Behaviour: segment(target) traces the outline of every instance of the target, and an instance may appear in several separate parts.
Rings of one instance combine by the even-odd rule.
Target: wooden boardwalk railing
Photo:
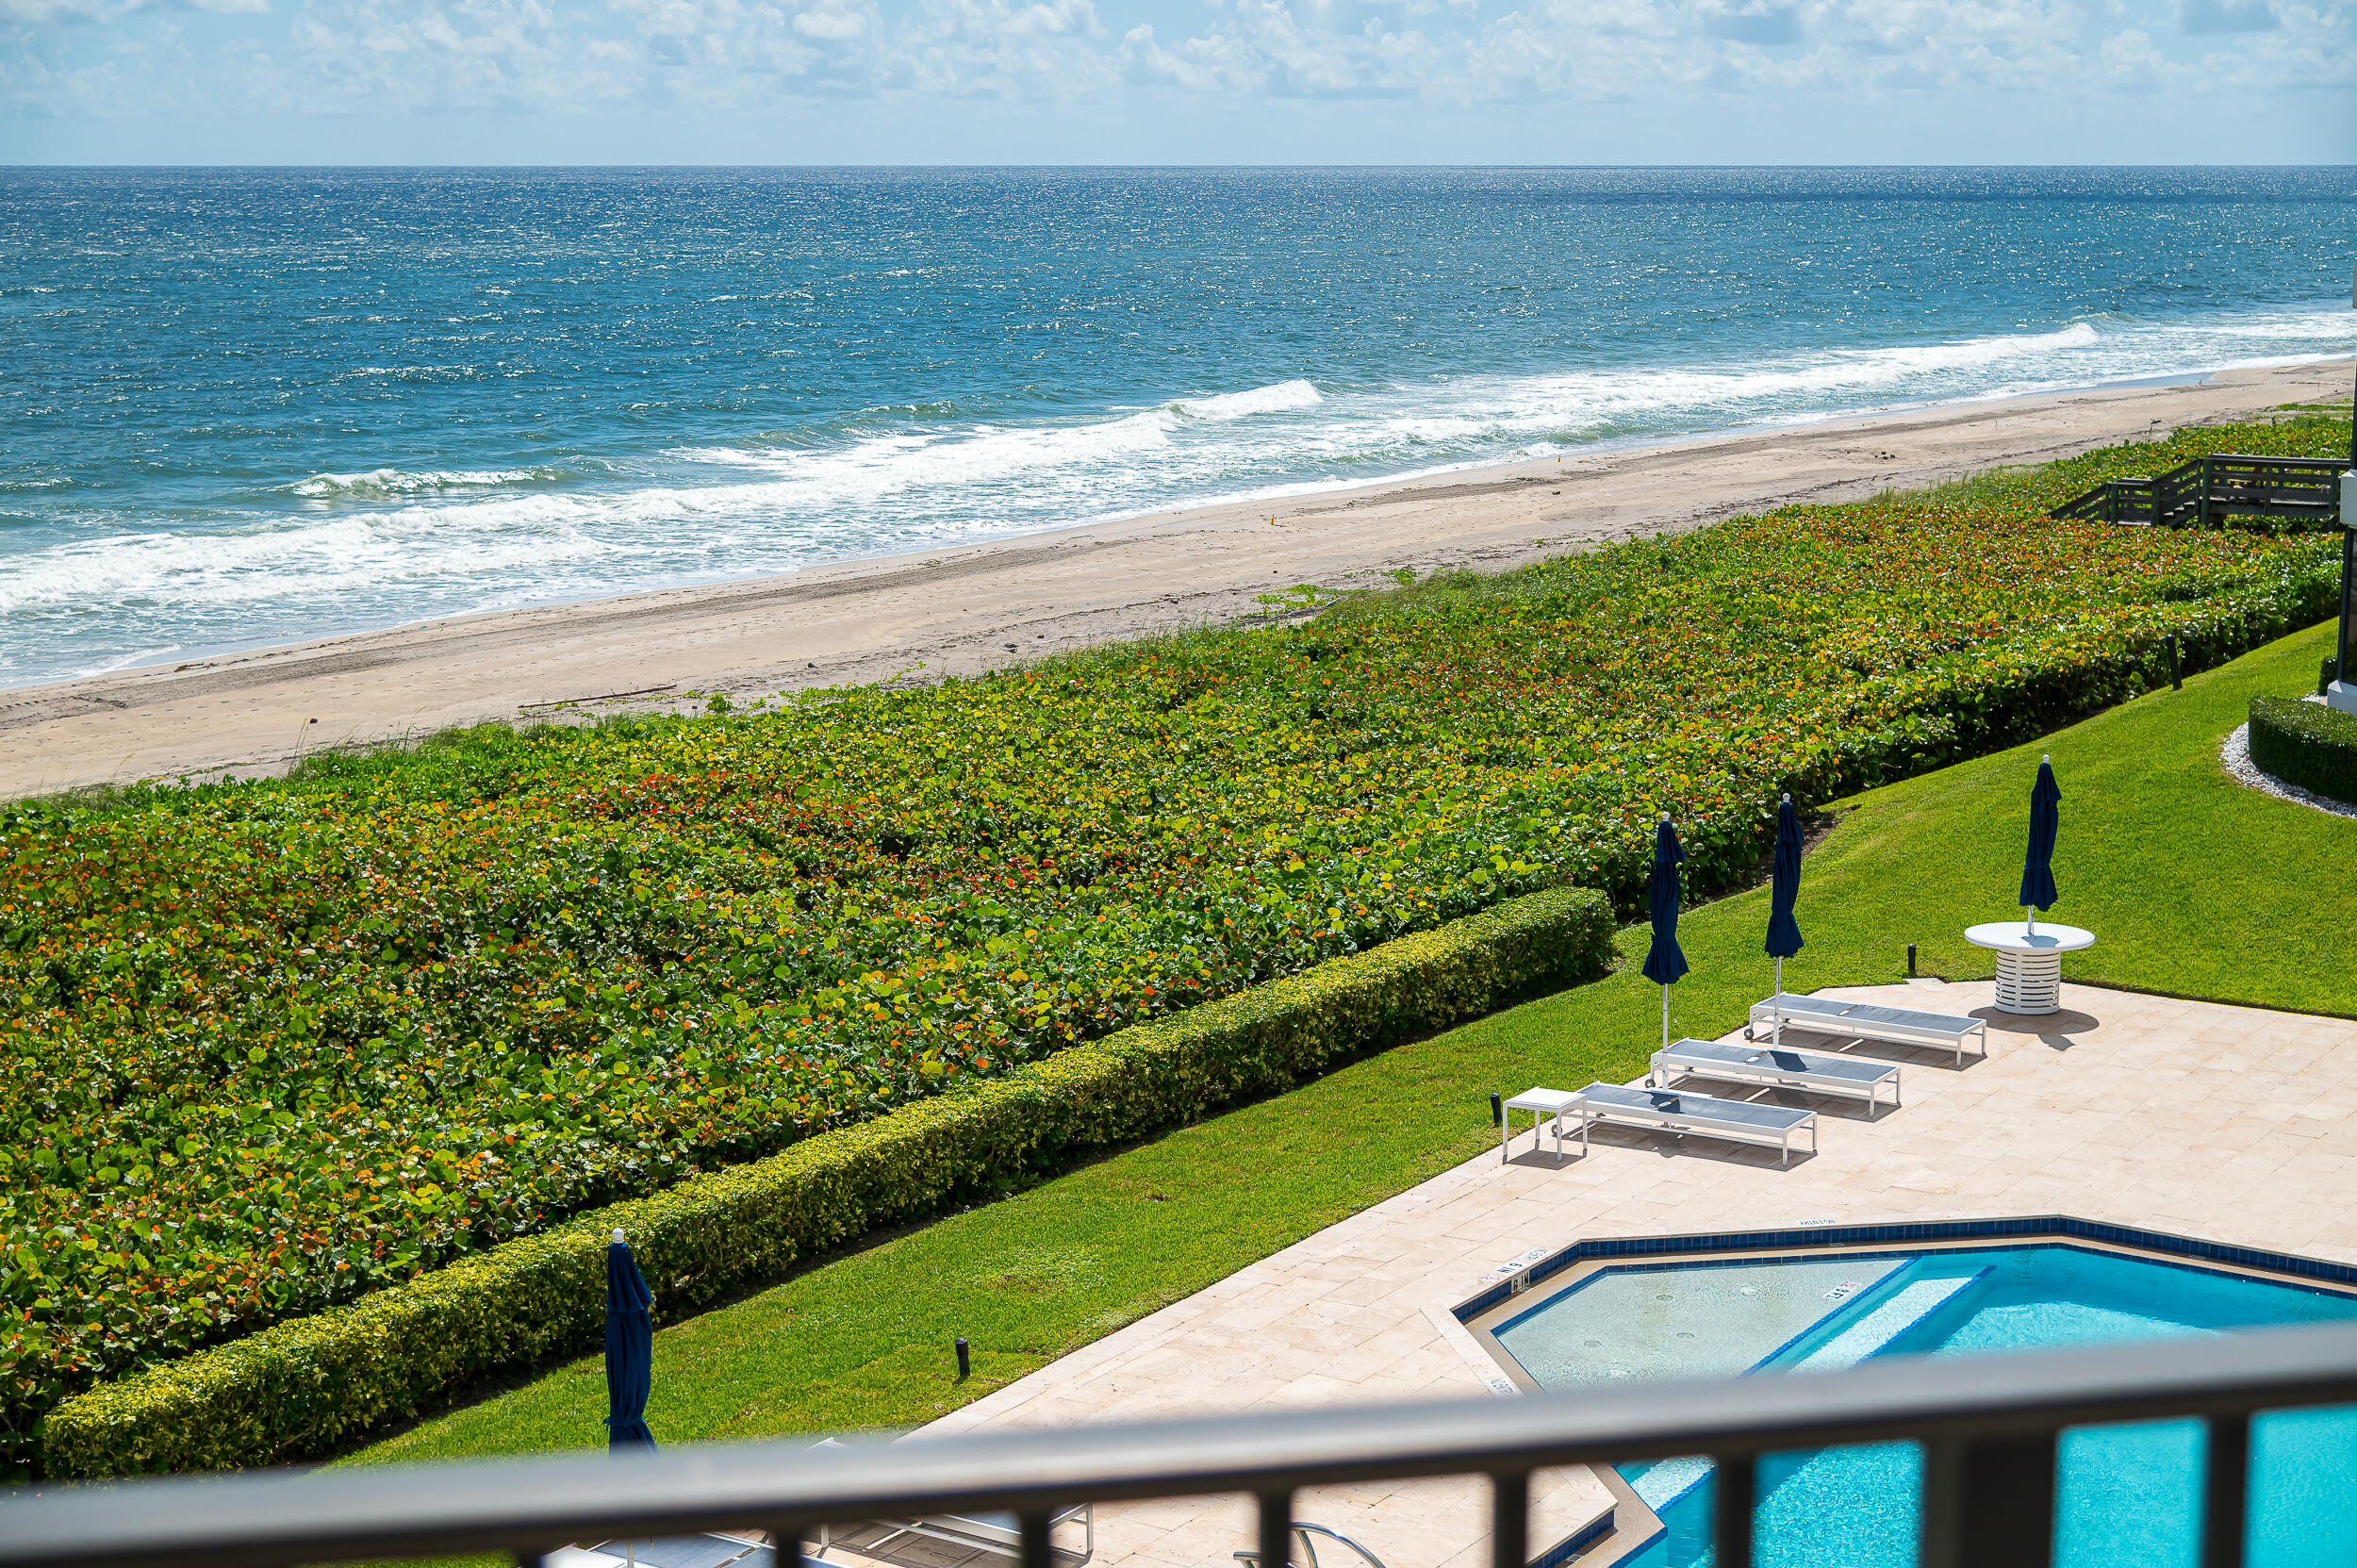
[[[2333,526],[2339,520],[2338,480],[2349,464],[2339,459],[2265,456],[2227,454],[2198,457],[2156,476],[2108,480],[2049,512],[2056,519],[2200,528],[2223,526],[2228,517],[2261,517],[2287,520],[2299,532]]]

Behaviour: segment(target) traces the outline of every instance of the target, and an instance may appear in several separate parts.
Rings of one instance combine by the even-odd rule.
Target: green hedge
[[[1557,888],[1135,1028],[854,1127],[824,1133],[755,1164],[694,1178],[664,1193],[595,1212],[342,1307],[101,1385],[57,1407],[44,1424],[44,1471],[53,1477],[218,1469],[319,1457],[478,1378],[590,1348],[602,1329],[603,1252],[611,1229],[624,1229],[663,1308],[675,1313],[779,1275],[790,1264],[882,1225],[917,1218],[960,1200],[1023,1184],[1080,1150],[1121,1143],[1246,1097],[1284,1090],[1360,1053],[1475,1015],[1530,991],[1594,979],[1609,966],[1615,926],[1607,900],[1591,889]]]
[[[2254,697],[2250,710],[2249,745],[2251,762],[2266,772],[2286,783],[2339,801],[2357,803],[2357,717],[2307,701]]]

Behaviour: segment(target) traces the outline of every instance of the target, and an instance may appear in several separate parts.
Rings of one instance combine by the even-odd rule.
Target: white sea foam
[[[2206,334],[2222,339],[2280,340],[2305,340],[2345,338],[2350,336],[2351,312],[2342,307],[2327,311],[2298,311],[2242,318],[2224,317],[2205,324]]]
[[[412,366],[361,366],[345,372],[345,378],[363,378],[387,377],[433,381],[471,379],[476,373],[476,367],[465,365],[416,365]],[[371,317],[370,321],[378,321],[384,318]]]
[[[1264,413],[1296,410],[1315,406],[1324,401],[1314,386],[1307,380],[1295,379],[1249,390],[1178,401],[1168,405],[1173,411],[1192,421],[1228,421]]]
[[[697,464],[758,470],[779,476],[766,496],[781,503],[816,505],[876,498],[905,489],[969,486],[1160,450],[1166,446],[1178,419],[1167,409],[1162,409],[1071,425],[997,428],[987,426],[865,437],[838,448],[764,448],[701,447],[677,450],[672,455]]]
[[[1925,370],[1981,365],[2007,359],[2088,347],[2101,340],[2094,323],[2084,320],[2049,333],[1988,336],[1937,344],[1858,350],[1839,349],[1829,351],[1835,357],[1886,367],[1884,373],[1905,373]]]
[[[1611,367],[1537,376],[1465,376],[1367,412],[1356,434],[1366,450],[1393,453],[1408,463],[1424,454],[1508,444],[1525,449],[1533,436],[1560,443],[1874,412],[1913,404],[2032,392],[2111,380],[2258,362],[2244,345],[2253,340],[2330,339],[2333,334],[2357,348],[2357,320],[2303,314],[2300,328],[2271,321],[2238,322],[2233,335],[2181,324],[2076,322],[2050,332],[1987,336],[1941,343],[1805,351],[1764,362],[1672,367]]]
[[[154,647],[136,649],[73,671],[76,676],[93,676],[160,660],[182,651],[179,644],[169,644]]]
[[[417,507],[316,522],[275,520],[214,529],[119,535],[0,558],[0,615],[43,605],[103,603],[122,605],[218,605],[314,598],[441,581],[495,579],[503,573],[542,569],[614,551],[581,529],[576,503],[551,497],[464,506]]]
[[[790,488],[770,491],[767,498],[783,503],[821,504],[878,497],[907,489],[979,485],[1047,470],[1060,470],[1167,449],[1173,432],[1189,423],[1225,424],[1261,414],[1314,407],[1325,400],[1307,380],[1295,380],[1239,392],[1177,401],[1139,412],[1072,424],[1008,427],[979,426],[864,437],[839,448],[693,447],[675,450],[672,456],[698,464],[755,469],[778,474]]]
[[[555,481],[563,477],[562,471],[552,468],[511,470],[408,472],[390,468],[382,468],[365,472],[319,474],[280,487],[281,492],[313,498],[348,496],[373,498],[433,491]]]

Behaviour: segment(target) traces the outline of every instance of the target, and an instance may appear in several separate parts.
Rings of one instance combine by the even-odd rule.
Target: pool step
[[[1903,1273],[1922,1266],[1920,1258],[1870,1281],[1866,1294],[1885,1288],[1888,1293],[1826,1341],[1789,1362],[1779,1362],[1772,1355],[1753,1372],[1833,1371],[1854,1366],[1887,1348],[1927,1317],[1991,1275],[1994,1267],[1984,1267],[1970,1275],[1909,1279]],[[1642,1502],[1657,1514],[1673,1506],[1712,1475],[1711,1462],[1697,1456],[1620,1467],[1622,1475]]]
[[[1942,1306],[1986,1279],[1994,1270],[1986,1266],[1971,1275],[1919,1279],[1904,1285],[1829,1340],[1778,1371],[1830,1371],[1849,1368],[1884,1350]]]
[[[1713,1470],[1707,1458],[1687,1457],[1659,1461],[1640,1468],[1633,1466],[1623,1467],[1622,1474],[1641,1500],[1657,1514],[1708,1477]]]

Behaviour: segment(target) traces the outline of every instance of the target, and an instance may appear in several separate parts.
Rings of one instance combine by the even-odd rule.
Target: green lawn
[[[1115,1155],[1004,1202],[948,1218],[660,1332],[649,1421],[666,1442],[922,1423],[1468,1157],[1492,1140],[1486,1093],[1635,1076],[1658,1029],[1658,996],[1629,963],[1617,976],[1364,1061],[1301,1089]],[[2067,962],[2069,979],[2357,1016],[2357,824],[2236,787],[2217,768],[2217,751],[2255,693],[2294,694],[2311,685],[2328,636],[2321,627],[2025,747],[1842,801],[1840,824],[1808,855],[1799,915],[1810,946],[1786,967],[1791,989],[1890,982],[1903,974],[1905,943],[1919,943],[1923,973],[1984,978],[1989,958],[1960,939],[1970,922],[2013,917],[2028,793],[2039,751],[2052,751],[2065,795],[2055,917],[2095,930],[2099,946]],[[602,1364],[593,1356],[490,1399],[446,1413],[363,1452],[361,1461],[427,1459],[601,1444]],[[1767,986],[1764,889],[1692,911],[1681,931],[1694,972],[1676,990],[1675,1027],[1704,1036],[1731,1029]],[[975,1377],[956,1384],[950,1341],[962,1333],[974,1345]],[[1641,955],[1643,932],[1629,932],[1624,950]]]

